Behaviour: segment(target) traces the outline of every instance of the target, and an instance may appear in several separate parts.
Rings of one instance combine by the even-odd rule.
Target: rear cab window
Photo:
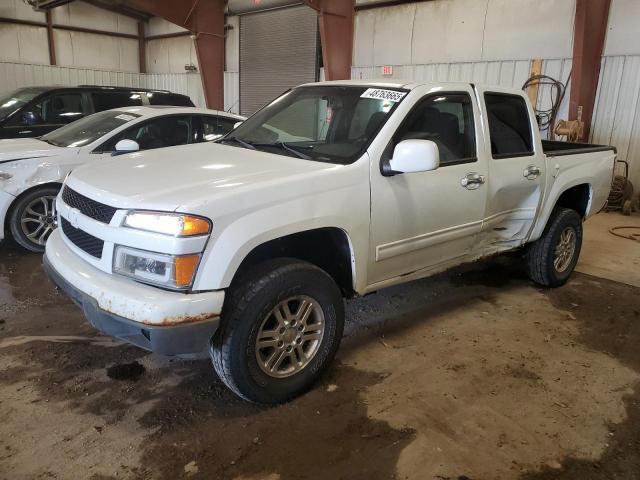
[[[492,155],[494,159],[530,156],[534,154],[530,118],[524,98],[518,95],[488,92],[484,95],[490,134]]]

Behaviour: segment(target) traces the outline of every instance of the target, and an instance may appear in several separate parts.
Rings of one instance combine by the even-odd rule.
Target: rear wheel
[[[342,335],[344,320],[344,306],[339,288],[327,273],[311,264],[295,260],[277,259],[256,267],[231,289],[223,313],[223,322],[211,345],[211,356],[215,370],[226,385],[238,395],[253,402],[269,404],[285,402],[309,389],[333,359]]]
[[[12,237],[22,247],[30,251],[39,253],[44,252],[46,242],[50,234],[57,226],[55,201],[60,189],[56,187],[42,187],[33,190],[18,199],[12,209],[9,221]]]
[[[564,208],[557,208],[552,214],[541,237],[527,247],[526,259],[530,278],[537,283],[545,286],[556,287],[565,283],[577,264],[581,248],[582,238],[582,219],[576,211]]]

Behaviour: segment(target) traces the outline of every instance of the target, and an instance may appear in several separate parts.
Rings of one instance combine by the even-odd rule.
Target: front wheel
[[[285,402],[309,389],[332,360],[339,345],[344,326],[344,306],[340,290],[331,277],[324,271],[309,263],[287,259],[277,259],[265,263],[255,268],[230,289],[223,314],[222,324],[212,343],[210,352],[214,368],[223,382],[238,395],[256,403],[271,404]]]
[[[55,187],[43,187],[32,190],[18,199],[12,209],[9,221],[10,230],[13,238],[20,246],[32,252],[40,253],[44,252],[46,241],[57,225],[55,201],[60,189]]]
[[[576,211],[564,208],[557,208],[552,214],[541,237],[527,247],[526,257],[529,275],[532,280],[541,285],[551,287],[556,287],[565,283],[576,266],[580,253],[582,241],[582,219]]]

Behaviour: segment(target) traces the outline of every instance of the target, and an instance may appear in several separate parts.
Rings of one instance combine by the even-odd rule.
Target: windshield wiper
[[[312,160],[312,157],[309,156],[292,147],[286,143],[281,141],[271,143],[259,143],[253,144],[253,146],[262,148],[263,147],[278,147],[287,151],[293,154],[299,158],[307,160]]]
[[[275,145],[279,145],[288,151],[296,155],[300,158],[305,159],[310,161],[311,157],[290,146],[284,142],[276,142]]]
[[[248,142],[243,140],[236,137],[227,137],[219,141],[219,143],[224,144],[232,141],[237,143],[241,145],[242,147],[253,150],[257,150],[256,146]]]

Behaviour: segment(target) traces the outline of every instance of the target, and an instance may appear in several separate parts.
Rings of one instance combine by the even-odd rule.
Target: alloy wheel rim
[[[21,230],[29,241],[38,246],[44,246],[49,236],[57,227],[57,219],[55,202],[56,196],[42,196],[31,201],[23,211],[20,221]]]
[[[311,362],[319,350],[325,331],[325,320],[324,313],[318,302],[309,296],[294,296],[279,302],[263,320],[257,333],[255,349],[257,362],[261,370],[269,376],[277,378],[285,378],[300,372]]]
[[[555,249],[554,266],[558,273],[563,273],[568,269],[573,259],[576,247],[576,235],[575,230],[571,227],[567,227],[561,233]]]

